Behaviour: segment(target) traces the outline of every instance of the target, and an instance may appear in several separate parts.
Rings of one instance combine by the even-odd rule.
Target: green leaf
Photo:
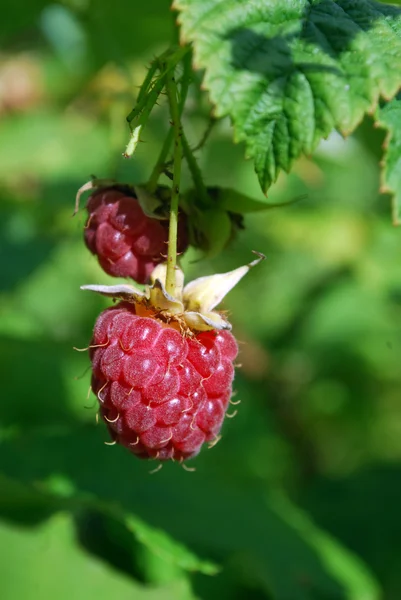
[[[123,525],[134,537],[141,544],[146,547],[149,553],[168,565],[181,571],[198,572],[208,575],[214,575],[219,572],[219,567],[213,562],[201,559],[183,544],[178,542],[162,530],[151,526],[143,519],[132,513],[129,507],[121,507],[117,495],[112,502],[105,501],[101,494],[89,495],[83,493],[75,484],[75,480],[61,469],[60,472],[48,472],[45,478],[33,486],[30,478],[22,483],[14,478],[11,474],[7,477],[0,473],[0,483],[2,491],[0,498],[0,515],[13,518],[17,520],[29,520],[33,514],[38,518],[60,510],[68,510],[73,511],[85,509],[92,509],[114,519]],[[46,459],[43,460],[43,469],[47,471]],[[42,439],[54,439],[45,435]]]
[[[0,575],[2,583],[2,597],[6,600],[17,598],[28,600],[37,600],[54,597],[62,600],[95,598],[99,600],[108,600],[113,597],[123,600],[175,600],[179,598],[188,598],[187,594],[183,595],[183,581],[178,581],[162,587],[149,588],[114,570],[82,549],[76,542],[74,523],[68,514],[60,513],[52,516],[50,520],[35,528],[24,529],[0,522],[0,536],[2,540],[2,550],[0,564]]]
[[[272,508],[282,519],[305,539],[311,547],[317,551],[328,572],[344,585],[347,598],[358,600],[379,598],[381,595],[378,585],[364,564],[353,554],[339,544],[336,540],[313,524],[305,513],[295,507],[284,497],[280,494],[271,501]]]
[[[304,153],[311,153],[322,138],[326,137],[334,128],[344,134],[351,133],[366,113],[374,110],[381,95],[388,99],[394,96],[401,84],[401,9],[367,0],[283,0],[279,2],[238,0],[175,0],[174,7],[181,11],[182,41],[193,43],[195,66],[205,70],[204,86],[208,89],[218,117],[230,116],[234,125],[236,142],[245,141],[248,156],[253,158],[261,187],[265,191],[276,180],[280,170],[289,171],[294,160]]]
[[[376,114],[377,123],[388,131],[388,136],[385,145],[385,150],[383,162],[382,181],[381,191],[393,194],[393,221],[394,225],[400,225],[401,185],[401,99],[395,97],[392,101],[379,108]]]
[[[401,572],[398,567],[401,557],[401,521],[393,516],[398,513],[401,500],[401,488],[398,483],[401,476],[401,469],[399,465],[382,462],[352,473],[342,478],[320,478],[316,480],[315,485],[302,493],[301,500],[304,508],[308,510],[320,524],[341,538],[343,543],[352,548],[368,563],[387,588],[389,580],[397,598],[401,583]],[[390,591],[387,597],[391,597]],[[371,526],[367,527],[368,522]]]
[[[191,592],[184,585],[188,578],[187,572],[201,572],[205,574],[213,575],[219,572],[215,564],[206,561],[202,561],[185,547],[174,540],[164,532],[153,528],[134,515],[122,510],[114,503],[103,502],[94,497],[85,496],[75,492],[73,485],[67,492],[68,480],[64,475],[52,475],[45,481],[36,486],[24,484],[12,478],[6,477],[0,473],[0,487],[2,491],[0,498],[0,517],[24,525],[35,525],[48,518],[54,517],[55,513],[70,513],[75,516],[91,512],[103,517],[108,526],[119,531],[123,528],[127,531],[128,543],[133,554],[136,550],[141,556],[142,570],[146,571],[147,581],[157,584],[164,584],[181,581],[183,588],[180,600],[189,600],[193,598]],[[60,486],[63,480],[64,486]],[[138,543],[134,544],[134,538]],[[118,537],[117,542],[122,540]]]
[[[141,540],[141,528],[137,518],[149,523],[153,531],[163,526],[165,534],[150,534],[142,529],[148,547],[152,547],[165,558],[164,536],[173,536],[184,543],[212,551],[214,556],[224,558],[237,565],[238,577],[252,577],[253,582],[277,600],[309,600],[317,598],[335,598],[339,600],[377,600],[379,596],[376,582],[359,559],[311,523],[305,515],[286,500],[266,497],[264,484],[240,487],[229,480],[222,481],[200,471],[190,478],[176,465],[167,466],[154,478],[147,474],[149,466],[136,460],[121,448],[111,448],[101,445],[102,434],[94,428],[85,428],[70,435],[36,436],[3,443],[0,455],[0,467],[11,476],[43,487],[51,474],[55,472],[70,480],[80,498],[98,498],[102,506],[119,504],[130,514],[133,510],[139,516],[132,521],[135,532]],[[185,506],[176,499],[185,497]],[[202,572],[212,572],[203,567]]]
[[[47,517],[60,508],[60,502],[58,498],[37,491],[30,486],[21,483],[20,481],[7,477],[0,473],[0,487],[1,491],[0,500],[0,511],[1,517],[26,524],[37,522]]]
[[[150,527],[147,523],[132,515],[127,515],[124,520],[127,529],[133,532],[137,540],[143,544],[155,555],[162,558],[167,562],[177,566],[187,571],[198,571],[208,575],[214,575],[219,571],[218,567],[212,562],[201,560],[183,545],[175,541],[164,531]]]

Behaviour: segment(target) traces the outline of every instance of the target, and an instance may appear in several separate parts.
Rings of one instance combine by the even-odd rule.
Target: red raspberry
[[[167,252],[168,230],[168,220],[160,220],[146,216],[133,192],[127,187],[109,187],[96,190],[88,199],[87,210],[89,215],[84,229],[84,240],[89,250],[98,257],[99,262],[106,273],[118,277],[130,277],[140,283],[148,282],[150,274],[156,265],[164,260]],[[184,252],[188,244],[185,219],[181,216],[179,221],[178,244],[178,252]]]
[[[101,414],[107,425],[113,440],[123,445],[140,458],[153,458],[162,461],[170,459],[182,461],[196,456],[204,442],[214,440],[220,431],[231,395],[234,372],[233,361],[237,355],[238,347],[232,334],[226,331],[210,331],[194,333],[193,338],[182,334],[177,323],[165,323],[150,310],[127,302],[121,302],[101,313],[95,325],[90,354],[92,362],[92,388],[99,400]]]

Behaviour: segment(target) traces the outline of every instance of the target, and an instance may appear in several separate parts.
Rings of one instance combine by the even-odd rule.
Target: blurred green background
[[[2,399],[0,418],[0,576],[2,600],[143,599],[400,600],[401,594],[401,408],[400,404],[401,310],[400,231],[391,225],[390,197],[379,195],[381,146],[385,135],[368,120],[346,141],[335,134],[321,145],[313,158],[299,160],[290,176],[281,176],[268,198],[280,203],[306,193],[306,197],[294,205],[245,217],[246,228],[226,252],[209,262],[190,252],[183,262],[188,278],[237,267],[249,261],[252,249],[265,253],[268,259],[249,274],[225,300],[241,350],[235,386],[240,403],[237,416],[225,423],[221,442],[195,459],[196,473],[188,473],[175,464],[166,464],[160,473],[149,475],[153,463],[140,462],[119,447],[108,447],[105,426],[95,424],[96,404],[89,388],[88,356],[72,349],[87,345],[96,316],[109,302],[78,289],[84,283],[111,283],[82,243],[83,211],[72,219],[76,191],[92,174],[134,182],[146,182],[169,124],[162,105],[143,134],[144,141],[132,161],[121,158],[128,132],[125,122],[150,59],[177,37],[168,0],[149,0],[145,2],[72,0],[54,4],[41,0],[16,3],[6,0],[0,30],[0,232],[1,275],[0,360]],[[243,160],[244,148],[232,145],[229,122],[219,122],[199,158],[207,184],[228,186],[262,199],[251,163]],[[185,122],[190,143],[197,143],[207,123],[208,102],[195,85],[189,99]]]

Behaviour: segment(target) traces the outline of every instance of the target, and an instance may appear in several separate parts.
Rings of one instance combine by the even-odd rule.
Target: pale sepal
[[[186,311],[183,315],[186,324],[192,329],[200,331],[207,331],[215,329],[218,330],[231,330],[232,328],[231,324],[222,317],[219,313],[213,312],[205,314],[197,312],[190,311]]]
[[[175,315],[182,314],[184,311],[184,306],[182,302],[168,294],[162,282],[158,278],[153,285],[149,290],[149,294],[150,300],[151,305],[160,310],[169,312],[170,314]]]
[[[75,216],[79,210],[80,202],[80,198],[84,192],[94,190],[100,187],[109,187],[116,184],[116,181],[111,179],[98,179],[94,176],[92,179],[81,186],[78,190],[76,196],[75,207],[74,211],[73,216]]]
[[[166,264],[158,265],[151,274],[152,285],[147,287],[145,292],[125,283],[112,286],[98,285],[83,285],[80,289],[93,291],[109,297],[116,298],[135,303],[145,301],[165,315],[186,324],[192,330],[200,331],[217,330],[231,330],[231,324],[219,313],[212,310],[250,269],[264,259],[264,255],[255,252],[259,257],[249,264],[227,273],[203,277],[193,281],[183,288],[184,274],[177,266],[176,273],[176,287],[174,297],[165,290]]]
[[[167,262],[159,264],[155,267],[150,276],[151,283],[154,284],[158,279],[162,284],[164,288],[165,286],[167,274]],[[176,265],[175,272],[175,289],[174,298],[181,300],[183,291],[184,283],[184,274],[182,270]]]
[[[230,272],[222,274],[216,274],[209,276],[205,276],[192,281],[185,286],[183,292],[183,298],[184,304],[187,310],[206,314],[213,310],[223,299],[232,288],[247,274],[249,270],[260,262],[265,259],[265,255],[255,252],[259,257],[247,265],[238,268]]]
[[[108,297],[117,298],[128,301],[132,302],[137,300],[139,301],[147,298],[147,294],[141,290],[138,289],[133,286],[126,284],[118,284],[113,286],[101,285],[85,285],[80,287],[81,290],[87,290],[95,292]]]

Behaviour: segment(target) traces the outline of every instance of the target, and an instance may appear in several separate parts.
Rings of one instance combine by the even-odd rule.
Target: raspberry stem
[[[174,153],[173,158],[174,162],[173,173],[173,181],[171,197],[169,231],[166,282],[166,290],[170,295],[174,296],[175,292],[175,271],[177,260],[177,235],[178,215],[179,195],[181,175],[182,151],[182,140],[183,134],[180,116],[180,109],[177,98],[177,88],[173,71],[167,75],[166,85],[166,89],[170,107],[170,111],[174,137]]]
[[[147,186],[147,188],[150,193],[154,193],[157,187],[158,180],[161,174],[167,166],[167,158],[174,136],[174,131],[171,127],[165,139],[158,158],[150,177]],[[183,73],[181,79],[179,107],[179,113],[182,117],[189,86],[191,82],[191,54],[187,53],[183,58]]]
[[[157,188],[158,180],[165,167],[167,158],[174,136],[174,131],[171,127],[165,139],[162,147],[157,161],[154,167],[148,182],[147,187],[149,193],[153,194]]]

